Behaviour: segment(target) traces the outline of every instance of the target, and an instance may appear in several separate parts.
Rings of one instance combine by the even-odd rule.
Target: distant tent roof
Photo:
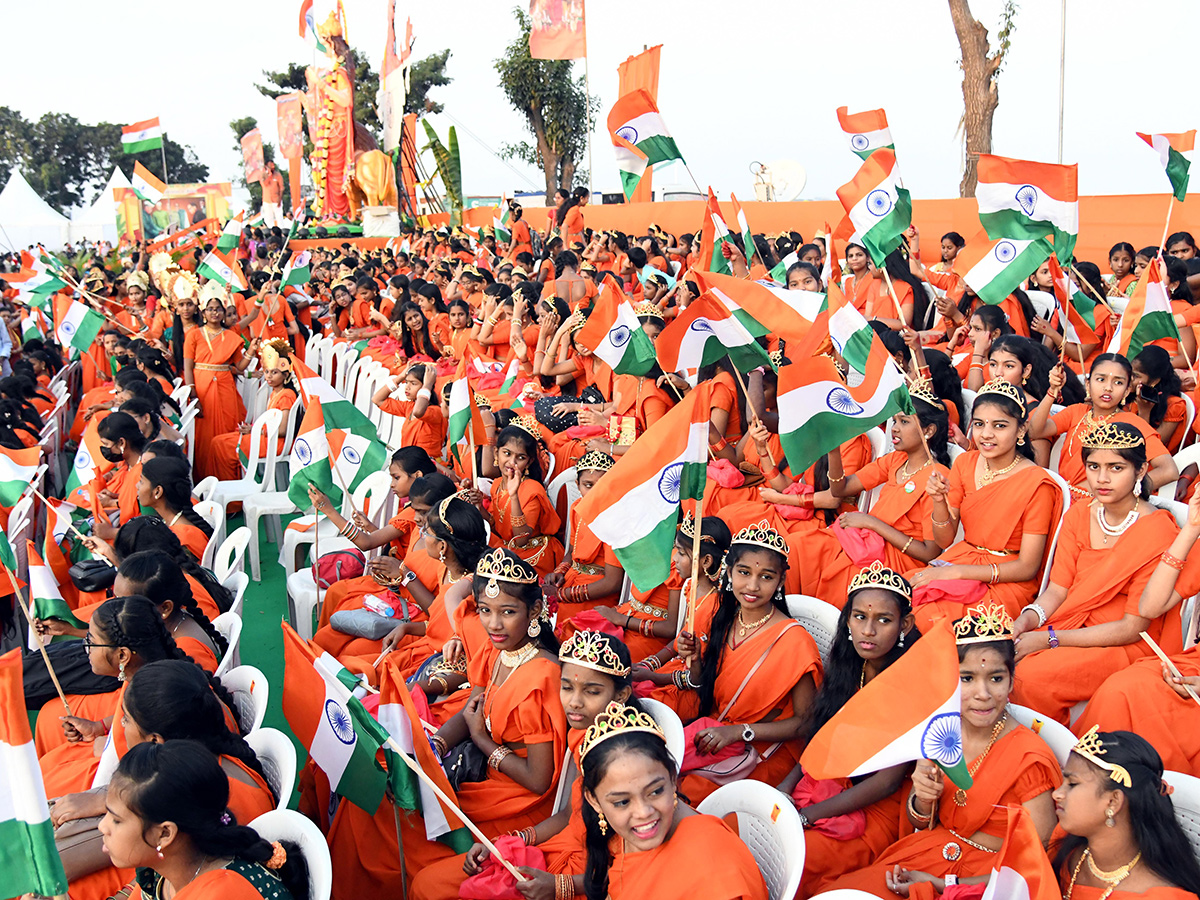
[[[15,252],[41,242],[52,250],[59,250],[68,241],[70,220],[55,210],[39,196],[24,178],[15,166],[10,172],[8,181],[0,194],[0,245]]]
[[[116,203],[113,193],[113,189],[131,187],[130,183],[118,166],[114,168],[112,174],[90,207],[82,207],[72,212],[70,224],[70,237],[73,242],[83,239],[94,241],[105,240],[115,244],[117,240],[116,213]]]

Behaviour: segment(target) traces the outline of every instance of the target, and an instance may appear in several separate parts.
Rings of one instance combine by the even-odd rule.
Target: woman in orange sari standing
[[[291,347],[286,340],[272,339],[261,345],[259,352],[264,383],[271,388],[267,410],[278,409],[283,413],[276,438],[276,453],[282,453],[287,434],[288,413],[298,401],[299,391],[293,376],[290,357]],[[243,469],[242,458],[249,459],[251,439],[252,423],[242,422],[234,432],[215,436],[211,442],[212,453],[211,464],[220,469],[217,477],[221,480],[236,480],[242,476]]]
[[[962,754],[974,781],[969,789],[955,789],[932,760],[918,760],[912,776],[912,789],[907,798],[907,820],[916,831],[900,839],[876,858],[872,865],[847,874],[825,887],[829,890],[856,889],[889,899],[915,894],[914,886],[931,883],[935,891],[943,891],[950,875],[961,884],[983,884],[988,880],[1006,831],[1009,806],[1020,805],[1027,809],[1043,842],[1049,838],[1054,825],[1054,805],[1050,794],[1062,780],[1059,766],[1049,745],[1007,713],[1015,666],[1010,619],[999,606],[974,609],[954,625],[960,662]]]
[[[201,414],[195,421],[195,476],[197,480],[210,475],[219,475],[219,469],[213,462],[212,442],[217,435],[238,431],[238,426],[245,420],[246,412],[235,377],[243,374],[259,345],[257,339],[252,341],[248,353],[244,353],[244,344],[239,336],[225,326],[225,310],[220,298],[211,298],[203,306],[203,325],[189,332],[184,340],[184,383],[190,386],[199,401]]]

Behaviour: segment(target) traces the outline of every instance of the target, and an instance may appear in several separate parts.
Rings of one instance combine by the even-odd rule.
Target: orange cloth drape
[[[241,360],[244,345],[236,333],[225,329],[213,338],[203,327],[187,333],[184,344],[184,357],[196,363],[193,374],[196,391],[203,415],[195,419],[195,439],[196,443],[194,477],[197,481],[209,475],[218,475],[217,467],[213,464],[212,442],[216,436],[237,430],[238,425],[245,421],[246,411],[232,371],[228,369],[217,371],[207,369],[202,366],[233,366]]]

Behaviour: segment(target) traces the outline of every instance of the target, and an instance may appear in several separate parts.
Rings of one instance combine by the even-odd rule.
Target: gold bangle
[[[952,518],[948,518],[947,520],[943,521],[939,521],[931,517],[931,522],[934,527],[947,527],[952,525]]]
[[[843,474],[840,478],[834,478],[831,476],[827,476],[830,484],[836,484],[846,480],[847,475]]]
[[[1160,560],[1161,562],[1178,571],[1182,571],[1184,564],[1184,560],[1177,558],[1165,550],[1161,555]]]
[[[918,821],[927,822],[932,819],[933,813],[927,814],[922,814],[917,810],[915,805],[916,799],[915,793],[910,793],[907,805],[910,816]]]
[[[905,544],[901,549],[901,554],[906,554],[910,545],[913,542],[914,538],[910,536],[908,540]]]

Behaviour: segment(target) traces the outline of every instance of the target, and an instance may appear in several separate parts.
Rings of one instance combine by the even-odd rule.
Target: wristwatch
[[[749,723],[748,723],[743,726],[742,737],[743,741],[747,743],[752,743],[755,739],[755,732]]]

